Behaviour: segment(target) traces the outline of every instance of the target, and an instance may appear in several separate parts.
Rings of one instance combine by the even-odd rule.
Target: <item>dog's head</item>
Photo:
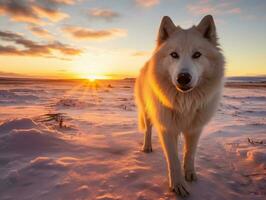
[[[156,57],[157,67],[159,71],[168,74],[171,81],[178,90],[185,93],[191,91],[201,83],[203,79],[209,79],[216,76],[214,75],[218,73],[223,73],[223,57],[217,46],[217,38],[215,24],[212,16],[209,15],[204,17],[198,25],[185,30],[175,25],[169,17],[165,16],[162,20],[159,31],[158,36]]]

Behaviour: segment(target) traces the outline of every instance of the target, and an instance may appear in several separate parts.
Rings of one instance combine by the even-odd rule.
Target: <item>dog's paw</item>
[[[186,171],[185,172],[185,177],[186,181],[190,182],[197,181],[197,176],[195,171],[193,170],[188,170]]]
[[[151,153],[153,151],[152,148],[153,147],[147,147],[143,146],[142,149],[143,152],[146,153]]]
[[[189,194],[188,186],[184,183],[177,183],[179,184],[174,184],[176,185],[172,188],[169,188],[178,195],[184,198],[189,196],[190,192]]]

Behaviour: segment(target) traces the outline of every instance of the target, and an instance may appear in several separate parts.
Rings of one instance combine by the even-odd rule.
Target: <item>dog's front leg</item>
[[[183,164],[184,162],[184,167],[185,179],[188,181],[196,181],[197,179],[197,178],[194,165],[195,156],[198,142],[202,129],[198,129],[193,131],[188,131],[184,132],[185,143],[184,148],[184,159]]]
[[[173,133],[168,131],[161,131],[159,134],[161,143],[163,148],[167,163],[168,169],[169,185],[171,190],[172,190],[178,194],[183,197],[189,196],[189,192],[186,184],[182,174],[181,169],[180,163],[178,158],[177,145],[177,133]]]
[[[151,139],[152,135],[152,126],[150,121],[146,115],[144,119],[145,125],[144,140],[142,150],[143,152],[148,153],[152,152],[152,140],[151,142],[152,138]]]

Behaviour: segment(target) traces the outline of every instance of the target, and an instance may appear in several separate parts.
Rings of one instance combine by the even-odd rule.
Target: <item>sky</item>
[[[233,0],[229,1],[221,0],[190,0],[186,1],[178,0],[0,0],[0,76],[19,76],[17,75],[58,78],[84,78],[88,77],[113,78],[135,77],[143,65],[150,57],[155,45],[157,34],[161,19],[165,15],[170,16],[175,23],[183,28],[188,28],[199,23],[202,17],[208,14],[213,15],[216,25],[220,43],[226,58],[226,76],[243,76],[266,75],[266,0]]]

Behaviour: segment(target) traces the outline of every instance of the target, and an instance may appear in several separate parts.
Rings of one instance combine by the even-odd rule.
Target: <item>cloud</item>
[[[48,3],[58,4],[71,5],[75,4],[76,0],[38,0],[41,1]]]
[[[132,56],[136,56],[139,57],[143,56],[147,56],[151,54],[151,52],[145,51],[137,51],[133,53]]]
[[[61,12],[57,10],[55,10],[51,8],[47,8],[40,6],[36,6],[38,5],[32,7],[32,8],[35,12],[37,15],[38,16],[42,18],[46,18],[53,22],[57,22],[69,17],[69,15],[65,13]]]
[[[50,32],[43,28],[38,26],[29,26],[28,29],[35,35],[42,38],[51,38],[49,39],[53,38],[53,36]]]
[[[40,23],[41,21],[39,17],[39,16],[36,15],[30,6],[27,6],[25,1],[7,0],[0,0],[0,15],[6,15],[10,16],[11,20],[20,22],[35,23]]]
[[[152,7],[160,3],[160,0],[135,0],[137,4],[143,7],[149,8],[147,7]]]
[[[33,24],[44,25],[46,22],[42,19],[45,18],[53,22],[55,22],[59,21],[68,17],[68,14],[67,14],[63,12],[59,11],[58,6],[64,2],[69,3],[73,1],[53,0],[44,0],[40,1],[36,0],[0,0],[0,15],[5,15],[9,17],[12,21],[23,22]]]
[[[196,3],[187,5],[187,8],[189,12],[195,15],[200,15],[213,14],[217,15],[234,14],[239,14],[241,13],[241,9],[235,6],[234,6],[232,2],[228,2],[212,3],[206,0]]]
[[[93,8],[91,9],[90,9],[88,13],[90,17],[101,19],[103,19],[107,21],[110,21],[114,19],[114,18],[118,18],[120,16],[119,13],[118,13],[114,11],[109,9]]]
[[[55,51],[56,51],[62,54],[62,55],[69,56],[79,55],[82,51],[81,49],[78,49],[65,44],[61,43],[57,41],[54,41],[50,43],[43,44],[32,41],[27,39],[21,35],[19,34],[7,31],[0,31],[0,39],[3,41],[8,42],[15,43],[16,46],[12,45],[5,45],[7,46],[0,45],[0,55],[7,55],[28,56],[36,56],[55,57],[53,53]],[[23,47],[21,48],[17,47],[19,46]]]
[[[86,28],[75,26],[67,26],[62,29],[65,33],[69,34],[72,38],[82,40],[105,40],[114,38],[118,37],[122,37],[127,35],[127,31],[123,29],[111,28],[113,29],[98,30]]]
[[[29,77],[27,75],[16,73],[1,71],[0,72],[0,77],[16,78],[21,77]]]

